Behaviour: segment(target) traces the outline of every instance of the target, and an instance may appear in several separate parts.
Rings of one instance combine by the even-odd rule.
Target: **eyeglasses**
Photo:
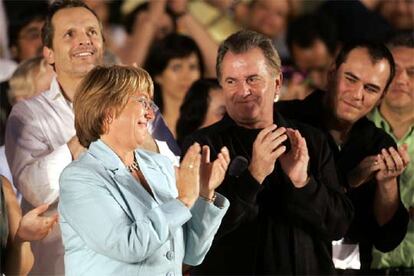
[[[144,109],[147,110],[151,109],[154,113],[157,109],[158,111],[158,106],[151,100],[143,96],[139,97],[135,96],[131,96],[131,98],[141,104]]]

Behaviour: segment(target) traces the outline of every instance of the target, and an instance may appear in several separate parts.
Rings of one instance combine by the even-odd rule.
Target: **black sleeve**
[[[404,238],[406,233],[409,219],[408,211],[404,206],[399,196],[399,206],[395,213],[389,222],[381,226],[377,222],[374,212],[374,205],[377,182],[375,180],[371,180],[354,189],[351,189],[348,193],[355,207],[356,212],[354,220],[349,231],[348,236],[352,240],[363,243],[371,244],[380,251],[387,252],[392,250],[397,247]],[[372,141],[373,152],[369,154],[376,154],[380,153],[381,149],[392,147],[396,148],[397,146],[393,139],[381,129],[373,128]],[[397,181],[399,187],[399,177]]]
[[[223,219],[216,236],[220,238],[236,229],[245,222],[251,221],[257,218],[259,207],[257,201],[257,197],[259,193],[263,188],[253,177],[247,169],[238,177],[227,175],[226,176],[222,184],[217,188],[217,192],[225,196],[230,202],[230,206],[226,214]],[[183,155],[194,142],[197,142],[201,145],[207,145],[210,147],[211,155],[211,159],[214,160],[222,147],[219,137],[215,137],[214,141],[205,135],[192,135],[184,141],[182,151]]]
[[[338,181],[334,160],[328,144],[323,135],[318,132],[306,137],[310,159],[309,164],[310,164],[309,173],[310,178],[308,184],[302,188],[296,188],[286,175],[283,182],[286,187],[285,201],[287,215],[286,216],[296,225],[315,236],[325,240],[334,240],[342,238],[346,233],[353,218],[354,209],[351,202],[340,185]]]

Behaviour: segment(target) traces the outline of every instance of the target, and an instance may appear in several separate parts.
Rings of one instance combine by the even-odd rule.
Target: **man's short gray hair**
[[[240,54],[245,53],[250,50],[256,48],[261,49],[266,60],[266,62],[270,69],[274,70],[276,74],[280,73],[281,63],[280,58],[270,39],[259,33],[253,31],[247,30],[241,30],[231,35],[223,42],[219,46],[216,64],[216,71],[218,80],[221,81],[221,77],[222,63],[225,54],[229,51],[235,54]]]

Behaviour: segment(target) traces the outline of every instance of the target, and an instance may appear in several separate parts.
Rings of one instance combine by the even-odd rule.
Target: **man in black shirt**
[[[219,189],[231,202],[230,207],[224,219],[211,249],[202,265],[193,270],[193,274],[236,274],[240,275],[263,274],[332,274],[334,269],[331,257],[331,241],[344,235],[352,218],[353,208],[339,184],[331,152],[323,134],[317,130],[305,125],[286,120],[277,113],[273,113],[273,102],[279,93],[282,82],[279,57],[270,40],[255,32],[249,31],[241,31],[232,35],[220,45],[216,64],[217,74],[224,93],[228,114],[219,122],[195,133],[186,140],[183,152],[195,141],[210,147],[213,157],[218,154],[222,146],[228,146],[232,159],[247,161],[234,162]]]
[[[287,117],[310,124],[325,132],[337,166],[340,179],[355,207],[355,217],[346,236],[347,241],[355,244],[359,242],[361,269],[370,268],[372,246],[383,252],[389,251],[396,247],[404,237],[407,229],[408,215],[399,197],[398,177],[406,167],[410,159],[405,147],[397,148],[395,143],[391,137],[368,120],[365,115],[373,109],[380,100],[386,91],[395,74],[394,61],[391,54],[383,44],[359,43],[351,45],[346,45],[339,54],[333,67],[328,74],[328,91],[316,91],[302,101],[279,102],[276,106],[279,111]]]

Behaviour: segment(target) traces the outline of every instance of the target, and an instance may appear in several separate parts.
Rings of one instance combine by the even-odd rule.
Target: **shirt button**
[[[171,272],[171,271],[167,273],[166,276],[174,276],[174,272]]]
[[[174,258],[174,251],[168,251],[166,254],[166,258],[169,260],[173,260]]]

